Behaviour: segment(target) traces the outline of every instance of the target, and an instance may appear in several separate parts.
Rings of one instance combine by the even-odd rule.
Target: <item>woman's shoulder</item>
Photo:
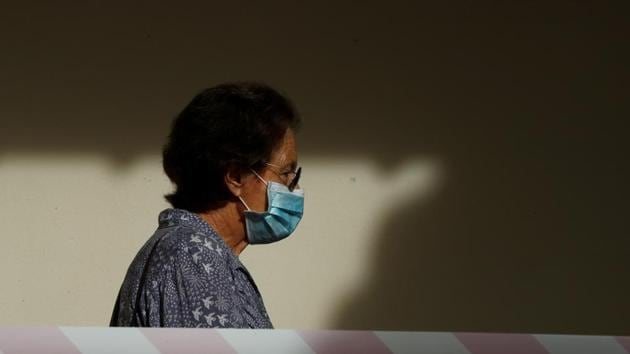
[[[191,259],[196,264],[202,261],[215,263],[223,259],[227,260],[229,256],[228,251],[222,241],[217,239],[216,235],[209,234],[205,232],[201,232],[193,227],[185,225],[176,225],[165,232],[156,244],[155,251],[159,254],[163,255],[159,258],[167,257],[173,260]]]

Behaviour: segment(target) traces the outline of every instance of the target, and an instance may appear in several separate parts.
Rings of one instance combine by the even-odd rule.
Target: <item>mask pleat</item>
[[[268,243],[278,241],[290,235],[295,229],[300,221],[303,214],[304,196],[302,189],[291,192],[285,185],[270,181],[267,184],[268,210],[264,212],[245,211],[247,234],[250,244],[257,244]]]

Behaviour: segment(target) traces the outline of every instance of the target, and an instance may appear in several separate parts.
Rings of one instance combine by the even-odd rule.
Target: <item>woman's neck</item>
[[[246,248],[248,244],[243,219],[242,213],[237,203],[229,202],[221,207],[205,212],[196,213],[214,229],[232,251],[234,255],[239,256],[242,251]]]

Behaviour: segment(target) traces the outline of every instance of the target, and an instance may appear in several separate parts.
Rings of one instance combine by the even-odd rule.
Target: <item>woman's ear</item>
[[[243,184],[245,176],[242,172],[242,170],[234,167],[229,167],[226,172],[224,176],[224,181],[227,187],[233,195],[237,197],[241,195],[243,188]]]

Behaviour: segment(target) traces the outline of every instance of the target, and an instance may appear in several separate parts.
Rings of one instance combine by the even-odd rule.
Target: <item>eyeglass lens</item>
[[[297,185],[299,181],[301,174],[302,167],[299,167],[296,172],[293,178],[289,184],[288,186],[289,190],[293,191]]]

